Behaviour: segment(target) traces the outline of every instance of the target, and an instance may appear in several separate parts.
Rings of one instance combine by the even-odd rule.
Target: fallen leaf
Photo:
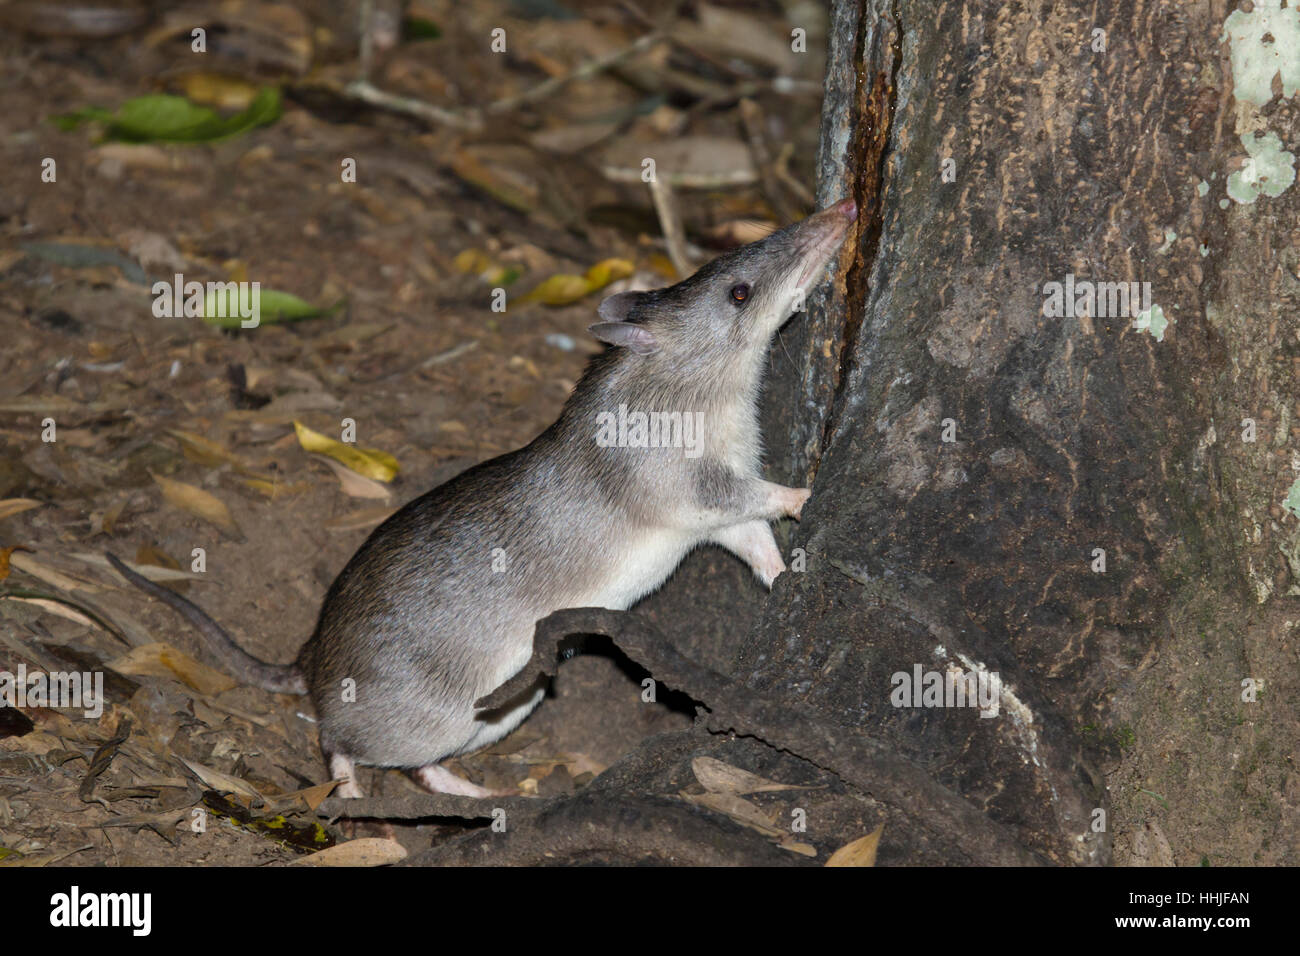
[[[33,559],[24,554],[13,552],[10,556],[11,567],[37,578],[57,589],[65,591],[74,591],[79,590],[92,593],[98,592],[102,589],[91,582],[72,577]]]
[[[883,823],[871,833],[847,844],[834,852],[824,865],[828,867],[873,867],[875,863],[879,841],[883,830]]]
[[[683,792],[681,796],[689,802],[720,812],[736,822],[769,836],[780,836],[785,832],[775,825],[775,821],[756,805],[733,794],[721,793],[689,794]]]
[[[238,682],[226,674],[208,666],[170,645],[163,642],[156,642],[135,648],[107,665],[113,670],[127,676],[149,675],[174,678],[201,694],[212,696],[238,686]]]
[[[706,790],[717,793],[734,793],[739,794],[777,791],[810,789],[804,786],[785,784],[770,780],[710,757],[697,757],[692,762],[692,769],[697,779]]]
[[[175,81],[186,96],[194,102],[226,110],[243,110],[248,108],[253,101],[258,91],[258,86],[241,78],[218,73],[204,72],[195,72],[179,76]]]
[[[364,476],[336,461],[323,455],[315,454],[312,457],[330,467],[337,477],[344,492],[350,496],[361,498],[387,500],[391,499],[391,491],[378,481]]]
[[[294,426],[301,447],[306,451],[322,454],[334,459],[357,473],[376,480],[386,482],[392,481],[399,469],[397,459],[385,452],[373,449],[361,449],[336,441],[310,429],[295,420]]]
[[[398,841],[379,838],[363,838],[346,842],[292,861],[289,866],[368,867],[387,865],[400,861],[407,856],[407,852]]]
[[[223,501],[210,493],[194,486],[153,474],[154,478],[162,490],[164,498],[168,503],[208,522],[236,537],[242,536]]]
[[[256,291],[256,301],[258,326],[326,317],[334,314],[344,307],[346,301],[340,301],[328,307],[317,306],[289,293],[259,287]],[[209,290],[203,302],[203,321],[216,327],[234,329],[244,328],[245,317],[240,308],[241,304],[252,305],[244,299],[251,293],[234,284],[238,279]]]
[[[212,142],[240,134],[259,126],[275,122],[281,116],[281,94],[277,88],[267,87],[260,90],[245,111],[224,118],[210,108],[192,103],[184,97],[162,94],[153,94],[132,98],[122,103],[114,113],[96,106],[54,117],[53,122],[62,130],[69,131],[91,120],[105,124],[105,139],[132,142]]]
[[[321,804],[342,781],[330,780],[311,787],[277,796],[268,805],[277,812],[294,804],[300,803],[312,812],[316,811]]]
[[[578,301],[590,291],[589,284],[585,277],[569,274],[557,274],[549,277],[521,298],[521,302],[538,302],[542,304],[555,306],[568,304]]]
[[[634,264],[624,259],[610,258],[593,265],[583,276],[568,274],[555,274],[546,279],[522,298],[522,302],[538,302],[546,305],[557,306],[571,304],[591,293],[607,286],[610,282],[630,276],[635,270]]]
[[[157,563],[140,563],[128,561],[124,563],[133,570],[152,581],[161,582],[200,580],[207,580],[206,576],[201,573],[169,568]],[[77,560],[102,569],[112,569],[102,554],[78,552],[70,555]],[[120,577],[114,577],[115,583],[121,581]],[[141,549],[143,553],[148,553],[145,549]]]
[[[167,429],[166,433],[180,442],[183,453],[187,459],[209,467],[227,463],[240,463],[239,457],[219,443],[197,434],[179,429]]]
[[[263,799],[260,793],[242,780],[201,764],[195,763],[178,756],[177,758],[199,778],[207,786],[222,793],[234,793],[260,801]]]
[[[809,844],[798,841],[790,834],[785,834],[778,842],[778,846],[782,849],[809,857],[815,857],[817,852],[816,848]]]

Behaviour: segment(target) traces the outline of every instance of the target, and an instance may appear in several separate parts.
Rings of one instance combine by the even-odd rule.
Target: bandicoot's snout
[[[850,226],[857,219],[857,207],[853,199],[846,199],[811,216],[799,226],[798,254],[804,265],[797,284],[804,286],[825,264],[843,240]]]

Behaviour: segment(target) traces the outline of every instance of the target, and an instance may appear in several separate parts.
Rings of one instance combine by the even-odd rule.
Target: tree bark
[[[1295,246],[1276,263],[1269,247],[1294,239],[1296,192],[1221,209],[1222,180],[1244,148],[1230,133],[1259,120],[1230,95],[1221,3],[1018,4],[874,1],[835,4],[818,204],[854,194],[864,212],[858,247],[819,314],[802,330],[807,366],[773,381],[770,393],[798,397],[771,405],[767,434],[792,436],[778,480],[815,475],[814,492],[793,542],[808,553],[808,571],[781,578],[757,628],[742,643],[733,668],[764,693],[800,703],[887,741],[1020,834],[1025,844],[1057,863],[1106,862],[1110,830],[1098,762],[1114,759],[1113,698],[1159,650],[1178,614],[1197,601],[1226,621],[1277,595],[1294,611],[1284,555],[1296,553],[1296,521],[1279,507],[1291,480],[1297,343]],[[982,666],[999,671],[1008,692],[999,718],[890,706],[887,677],[919,663],[933,668]],[[1152,300],[1174,319],[1160,342],[1128,317],[1045,317],[1043,287],[1068,275],[1097,282],[1150,282]],[[1212,692],[1228,702],[1248,675],[1239,632],[1209,651]],[[1297,143],[1296,102],[1284,100],[1269,120],[1288,145]],[[1255,444],[1240,440],[1245,418],[1267,423]],[[1214,170],[1220,185],[1203,198],[1194,187]]]

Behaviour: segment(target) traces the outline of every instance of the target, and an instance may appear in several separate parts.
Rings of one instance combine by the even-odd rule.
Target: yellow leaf
[[[229,462],[234,463],[238,462],[237,456],[218,443],[197,434],[177,429],[167,429],[167,433],[179,441],[186,458],[209,467]]]
[[[385,452],[373,449],[359,449],[334,440],[312,430],[295,420],[294,425],[300,445],[306,451],[322,454],[330,457],[363,476],[384,482],[391,482],[399,470],[397,459]]]
[[[578,301],[593,289],[587,278],[569,274],[557,274],[548,278],[523,297],[523,302],[539,302],[546,305],[556,306],[569,304]]]
[[[828,867],[874,867],[878,846],[883,829],[883,823],[871,833],[852,842],[835,851],[825,864]]]
[[[179,77],[177,81],[187,98],[197,103],[213,106],[221,110],[243,111],[247,109],[258,92],[258,86],[241,79],[220,74],[203,72],[196,72]]]
[[[456,255],[453,261],[453,265],[458,271],[468,274],[479,274],[483,273],[492,266],[492,262],[485,253],[477,249],[465,249]]]
[[[680,278],[676,269],[669,258],[661,253],[651,253],[649,260],[649,266],[657,273],[670,280],[675,281]]]
[[[618,258],[609,258],[594,265],[587,271],[586,276],[591,291],[602,288],[611,282],[631,276],[635,270],[634,264],[629,260]]]

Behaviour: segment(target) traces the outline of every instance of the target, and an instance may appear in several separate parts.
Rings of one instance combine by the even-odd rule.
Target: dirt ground
[[[361,101],[346,86],[361,70],[353,4],[199,3],[176,15],[161,3],[121,35],[90,37],[74,18],[35,13],[79,5],[0,4],[0,556],[0,670],[97,671],[106,675],[103,715],[39,707],[0,709],[0,859],[85,866],[285,863],[344,836],[339,826],[317,827],[312,814],[326,779],[307,703],[232,685],[174,613],[122,584],[100,555],[189,571],[200,548],[205,570],[174,581],[257,657],[287,662],[310,633],[325,589],[372,529],[397,507],[468,466],[526,443],[554,419],[596,343],[584,332],[601,297],[627,285],[667,285],[676,275],[638,159],[676,147],[677,199],[694,263],[811,211],[825,24],[821,4],[699,4],[658,21],[657,5],[425,0],[407,5],[407,37],[374,51],[373,88],[455,111],[438,121]],[[1295,685],[1269,687],[1256,720],[1183,678],[1196,662],[1294,675],[1295,620],[1274,613],[1242,626],[1203,608],[1182,608],[1161,653],[1116,691],[1117,728],[1106,728],[1117,864],[1296,863]],[[457,772],[492,787],[542,795],[571,792],[648,736],[690,726],[684,710],[641,703],[639,677],[605,656],[566,663],[545,706],[500,745],[452,763]],[[265,86],[283,92],[279,118],[212,143],[116,142],[101,121],[61,130],[52,118],[155,93],[183,94],[231,116]],[[182,273],[187,281],[256,281],[326,310],[321,317],[229,331],[194,317],[158,318],[150,285]],[[357,448],[382,450],[401,466],[393,482],[358,477],[303,449],[294,422],[337,440],[351,420]],[[412,852],[457,829],[450,824],[397,826],[397,838]],[[400,772],[362,772],[365,792],[383,797],[415,789]],[[655,24],[676,39],[618,58]],[[548,91],[543,84],[613,55],[617,61]],[[541,90],[537,100],[475,117],[469,111]],[[791,20],[807,31],[807,54],[789,57]],[[204,23],[212,48],[196,58],[188,30]],[[507,52],[486,53],[495,27],[506,29]],[[506,289],[505,311],[492,310],[496,288]],[[129,719],[132,736],[111,744]]]
[[[296,817],[304,832],[289,840],[211,809],[205,833],[193,833],[194,804],[230,774],[271,799],[326,780],[305,702],[238,687],[174,653],[212,660],[175,614],[122,584],[98,555],[187,569],[202,548],[206,570],[177,585],[258,656],[287,662],[310,632],[325,588],[373,527],[396,507],[471,464],[524,444],[554,419],[595,343],[584,332],[605,289],[558,295],[559,306],[519,301],[552,275],[578,275],[614,257],[622,283],[667,284],[673,276],[646,187],[605,177],[606,150],[709,136],[682,164],[707,161],[716,149],[750,152],[735,90],[749,82],[766,137],[792,146],[785,191],[774,204],[755,181],[679,194],[695,262],[780,223],[780,205],[802,216],[816,147],[821,22],[809,21],[810,53],[796,65],[803,92],[773,92],[771,56],[663,44],[468,132],[355,102],[342,91],[359,69],[352,10],[343,5],[200,4],[214,47],[203,59],[191,53],[187,22],[155,12],[146,24],[114,38],[47,36],[14,5],[0,39],[0,169],[0,336],[0,540],[14,548],[5,585],[24,591],[0,603],[0,669],[101,670],[108,676],[102,717],[29,706],[32,732],[0,739],[0,849],[74,865],[257,863],[288,860],[329,837]],[[441,35],[377,49],[370,79],[384,91],[457,108],[516,96],[633,42],[649,28],[629,12],[572,3],[575,19],[521,16],[527,3],[423,3],[407,11]],[[647,735],[689,725],[685,713],[640,703],[638,683],[610,659],[590,656],[567,665],[546,706],[503,744],[461,761],[457,770],[487,785],[545,794],[572,790]],[[263,84],[284,90],[278,120],[213,143],[111,142],[101,122],[61,131],[51,117],[159,92],[221,101],[228,116]],[[320,318],[229,332],[195,318],[157,318],[150,283],[179,274],[199,282],[241,279],[337,310]],[[392,483],[346,478],[298,444],[294,421],[335,439],[353,420],[356,446],[393,455],[401,469]],[[95,752],[128,718],[136,729],[97,778],[90,768]],[[788,50],[787,30],[776,6],[747,20],[759,35]],[[362,786],[377,796],[413,788],[401,773],[365,773]],[[398,827],[409,848],[427,846],[437,827]],[[492,26],[507,29],[508,53],[484,54]],[[117,638],[85,617],[91,608],[123,633]],[[666,29],[699,33],[692,21],[675,18]],[[505,311],[491,310],[496,287],[507,289]],[[347,158],[355,160],[356,182],[342,181]],[[54,182],[41,181],[44,160],[54,160]]]

